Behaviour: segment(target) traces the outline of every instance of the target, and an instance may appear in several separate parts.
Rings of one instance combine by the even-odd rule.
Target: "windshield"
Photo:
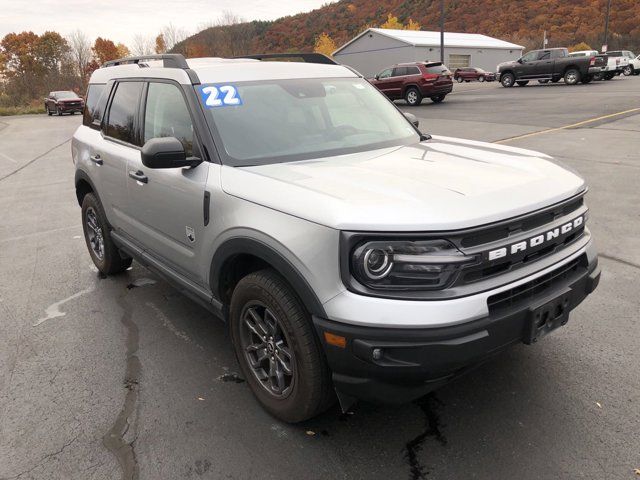
[[[79,96],[72,92],[64,91],[62,92],[57,92],[53,95],[58,99],[62,99],[79,98],[77,97]]]
[[[239,82],[229,86],[218,86],[221,91],[225,88],[234,88],[240,101],[204,109],[212,131],[224,148],[225,163],[235,166],[261,165],[352,153],[420,142],[419,135],[410,123],[379,91],[365,80],[360,78],[321,78],[319,79],[265,80],[258,82]]]

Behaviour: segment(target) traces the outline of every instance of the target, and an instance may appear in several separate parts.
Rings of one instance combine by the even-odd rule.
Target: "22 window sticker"
[[[200,86],[200,92],[203,105],[208,109],[220,107],[235,106],[244,105],[236,87],[228,84],[220,85],[214,85],[208,84]]]

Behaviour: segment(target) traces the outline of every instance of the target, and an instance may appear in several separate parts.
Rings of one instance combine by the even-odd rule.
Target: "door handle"
[[[90,156],[90,160],[94,163],[98,165],[103,165],[103,161],[98,153],[97,155],[92,155]]]
[[[148,177],[140,170],[136,171],[132,170],[130,170],[128,174],[130,178],[142,183],[148,183]]]

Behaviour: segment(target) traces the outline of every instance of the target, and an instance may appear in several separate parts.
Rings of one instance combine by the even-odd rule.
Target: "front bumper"
[[[584,253],[570,270],[564,269],[562,275],[551,276],[545,287],[540,279],[536,279],[531,294],[521,300],[511,302],[497,310],[489,311],[489,315],[466,323],[444,327],[426,328],[381,328],[352,325],[314,317],[314,323],[324,348],[329,365],[333,373],[334,386],[340,395],[369,401],[385,403],[405,403],[423,395],[447,382],[512,344],[531,340],[530,333],[532,308],[562,296],[566,310],[561,319],[563,326],[568,317],[568,313],[586,298],[598,285],[600,273],[596,258],[589,259]],[[325,331],[346,338],[345,348],[326,343]]]

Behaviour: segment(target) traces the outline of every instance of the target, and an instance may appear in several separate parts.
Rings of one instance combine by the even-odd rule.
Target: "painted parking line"
[[[557,131],[579,127],[590,124],[617,117],[634,113],[640,113],[640,107],[631,109],[606,115],[586,120],[576,123],[559,127],[537,131],[530,133],[512,137],[510,137],[492,142],[499,144],[512,141]]]

